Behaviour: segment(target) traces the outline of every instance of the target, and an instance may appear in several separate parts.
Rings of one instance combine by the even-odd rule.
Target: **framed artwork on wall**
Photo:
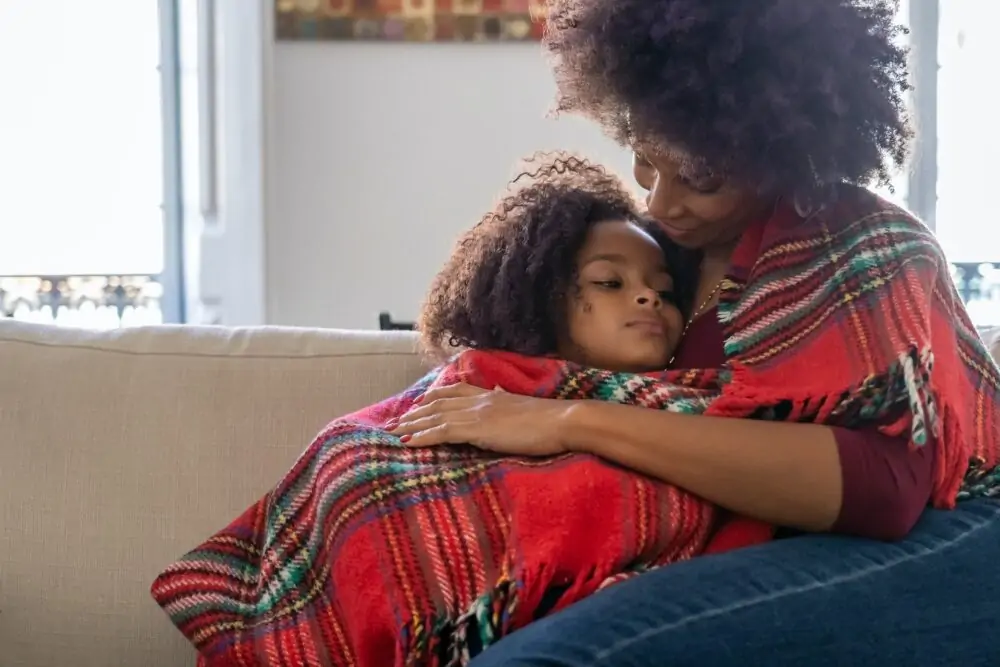
[[[490,42],[535,41],[540,39],[544,28],[545,0],[275,0],[276,38],[281,41],[377,41],[400,42]]]

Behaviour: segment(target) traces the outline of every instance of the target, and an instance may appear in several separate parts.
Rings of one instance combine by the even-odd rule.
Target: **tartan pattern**
[[[835,203],[803,221],[790,206],[781,206],[774,216],[749,228],[735,251],[731,270],[720,293],[719,316],[725,331],[725,347],[731,379],[708,410],[710,414],[820,423],[854,428],[875,426],[888,435],[909,436],[912,447],[935,446],[936,466],[932,504],[949,509],[959,499],[1000,495],[1000,371],[967,314],[950,273],[948,263],[932,232],[907,212],[863,189],[843,186]]]
[[[933,503],[942,508],[968,497],[998,495],[998,404],[1000,373],[969,320],[933,235],[910,215],[863,190],[844,189],[837,204],[815,213],[806,224],[787,206],[749,229],[741,240],[720,294],[719,316],[726,330],[727,367],[721,371],[674,371],[641,376],[586,369],[550,359],[528,359],[502,353],[467,352],[400,395],[329,424],[275,488],[228,527],[170,567],[153,583],[153,596],[199,651],[201,665],[361,665],[465,665],[477,651],[537,617],[547,593],[558,590],[556,610],[631,575],[704,552],[717,513],[711,505],[681,490],[584,455],[567,455],[541,460],[497,456],[464,446],[409,450],[381,429],[387,420],[405,412],[429,386],[461,380],[482,387],[560,399],[612,401],[683,413],[868,427],[910,438],[913,447],[937,447]]]
[[[692,413],[704,412],[726,375],[716,372],[675,374],[684,384],[670,384],[666,374],[649,377],[583,368],[554,360],[469,351],[444,368],[435,370],[402,394],[330,423],[273,490],[225,529],[163,572],[153,585],[152,595],[199,652],[200,665],[364,665],[465,665],[479,650],[534,619],[546,595],[557,589],[555,611],[626,575],[695,556],[706,548],[717,515],[715,507],[690,493],[582,454],[539,459],[502,457],[467,446],[410,449],[381,429],[388,420],[405,412],[429,387],[461,380],[483,387],[567,400],[596,399]]]

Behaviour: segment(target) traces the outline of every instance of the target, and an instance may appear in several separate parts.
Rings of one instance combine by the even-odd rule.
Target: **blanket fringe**
[[[956,444],[965,442],[966,434],[962,432],[962,426],[954,405],[939,401],[938,397],[945,395],[933,373],[934,355],[929,346],[918,352],[914,345],[899,358],[908,395],[912,420],[910,428],[911,447],[934,446],[937,461],[932,504],[940,509],[953,509],[959,497],[959,493],[970,465],[966,455],[967,449]]]
[[[479,597],[458,617],[437,615],[413,620],[404,627],[403,636],[410,638],[410,646],[404,650],[406,667],[464,667],[483,649],[493,644],[510,632],[512,625],[511,621],[518,608],[520,583],[502,578],[490,592]]]
[[[490,592],[479,597],[458,617],[437,615],[413,620],[405,626],[403,636],[410,638],[410,647],[404,650],[407,667],[464,667],[483,650],[495,643],[511,632],[512,628],[522,627],[532,621],[534,613],[553,584],[552,573],[543,568],[536,573],[524,575],[518,579],[502,578]],[[560,610],[611,584],[630,577],[615,577],[616,569],[610,562],[594,567],[571,583],[549,612]],[[639,568],[633,575],[650,568]]]
[[[614,576],[617,570],[609,562],[592,568],[585,574],[579,577],[563,592],[550,612],[559,611],[581,600],[599,590]]]
[[[899,356],[898,361],[903,371],[903,376],[908,395],[911,414],[911,442],[918,447],[925,446],[930,439],[940,440],[940,423],[937,405],[932,387],[932,375],[934,356],[929,345],[919,352],[915,346],[911,347]]]

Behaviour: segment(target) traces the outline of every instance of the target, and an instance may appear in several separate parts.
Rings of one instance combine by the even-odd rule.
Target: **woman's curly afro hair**
[[[897,41],[906,31],[895,20],[899,0],[549,0],[545,46],[553,58],[559,93],[557,109],[592,117],[621,143],[679,159],[682,175],[696,180],[714,174],[763,193],[821,198],[839,183],[888,184],[891,174],[905,163],[911,132],[904,106],[907,82],[906,50]]]
[[[501,350],[537,357],[554,353],[567,316],[567,298],[576,292],[576,260],[592,226],[605,221],[631,221],[649,232],[664,249],[671,272],[691,272],[696,260],[675,246],[650,223],[641,217],[635,198],[619,178],[587,160],[568,153],[538,153],[527,159],[525,170],[515,178],[507,195],[482,220],[459,240],[448,262],[433,281],[417,322],[424,351],[435,360],[443,360],[461,348]]]

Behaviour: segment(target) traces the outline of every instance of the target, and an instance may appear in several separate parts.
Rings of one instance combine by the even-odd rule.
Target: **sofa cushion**
[[[423,371],[412,334],[272,328],[155,327],[97,333],[0,321],[0,654],[3,667],[150,665],[169,667],[194,664],[193,651],[148,594],[151,581],[163,567],[205,539],[265,493],[281,476],[322,426],[334,417],[389,395],[412,382]]]

